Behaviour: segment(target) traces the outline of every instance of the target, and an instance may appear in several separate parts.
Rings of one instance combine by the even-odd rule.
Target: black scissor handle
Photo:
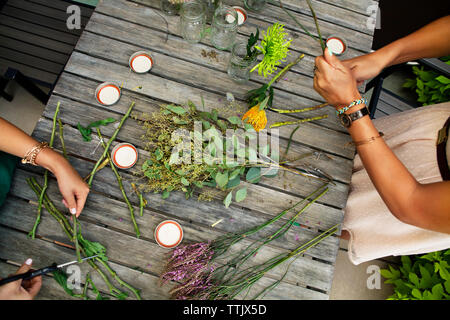
[[[27,280],[42,275],[56,271],[58,269],[56,264],[51,265],[51,266],[36,270],[31,270],[25,273],[21,274],[14,275],[10,277],[0,280],[0,286],[12,282],[19,280]]]

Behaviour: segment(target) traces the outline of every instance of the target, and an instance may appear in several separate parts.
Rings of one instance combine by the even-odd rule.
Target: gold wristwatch
[[[368,109],[365,105],[365,107],[355,112],[350,114],[346,114],[344,113],[339,115],[340,121],[343,126],[347,128],[349,128],[352,124],[355,121],[361,118],[370,114]]]

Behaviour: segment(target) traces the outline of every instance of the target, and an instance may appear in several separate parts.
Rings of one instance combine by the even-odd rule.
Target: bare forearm
[[[423,58],[441,57],[450,54],[450,42],[447,40],[450,39],[450,15],[449,15],[431,23],[411,34],[388,45],[377,51],[375,54],[379,55],[385,62],[385,67],[394,65]]]
[[[410,201],[410,197],[413,193],[418,184],[415,179],[387,145],[381,137],[372,142],[357,147],[358,153],[371,180],[382,198],[392,213],[399,218],[403,217],[405,209]],[[351,124],[349,131],[354,141],[363,141],[379,135],[377,130],[368,116],[367,116]]]
[[[377,139],[374,141],[357,147],[357,151],[370,178],[381,197],[392,214],[402,221],[419,227],[440,232],[450,233],[450,182],[443,182],[432,184],[420,184],[413,176],[382,139]],[[378,132],[369,117],[365,117],[355,122],[349,129],[349,133],[351,134],[354,141],[364,141],[368,138],[378,136]]]
[[[38,142],[27,134],[15,126],[4,119],[0,118],[0,150],[13,155],[23,158],[29,150],[38,144]],[[62,160],[60,155],[51,149],[43,149],[38,155],[35,163],[55,173],[55,171]]]

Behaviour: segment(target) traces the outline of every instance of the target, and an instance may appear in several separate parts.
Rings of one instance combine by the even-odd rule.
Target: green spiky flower
[[[252,72],[257,69],[259,74],[263,74],[265,78],[272,73],[277,70],[277,66],[284,62],[289,50],[290,45],[292,40],[287,40],[286,37],[288,35],[284,30],[284,25],[276,23],[274,25],[268,28],[265,34],[260,46],[255,46],[255,48],[261,52],[264,56],[261,62],[254,67],[251,71]]]

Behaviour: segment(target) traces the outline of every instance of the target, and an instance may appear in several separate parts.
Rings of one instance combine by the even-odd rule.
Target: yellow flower
[[[256,132],[258,132],[266,127],[267,123],[267,119],[266,114],[264,109],[260,111],[260,105],[258,104],[247,111],[244,115],[242,119],[244,122],[247,118],[247,122],[251,124],[254,128]]]

